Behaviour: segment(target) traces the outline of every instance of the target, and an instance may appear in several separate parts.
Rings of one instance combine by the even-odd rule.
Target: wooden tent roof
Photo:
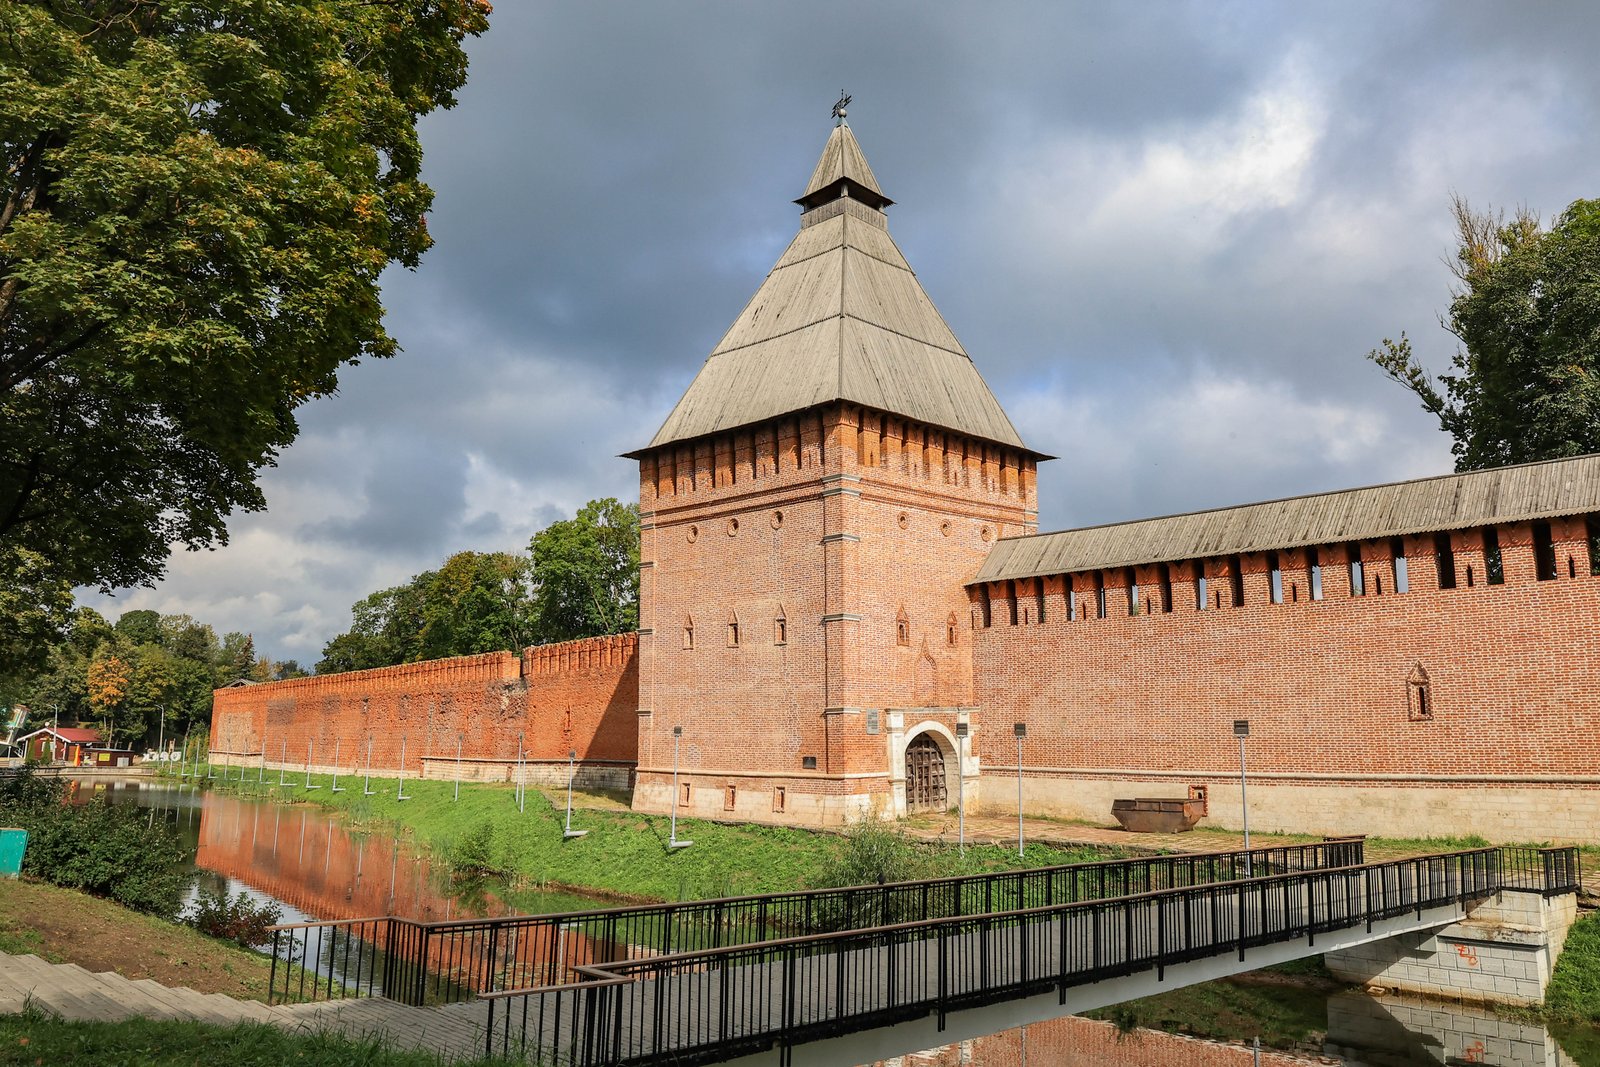
[[[999,540],[972,583],[1108,569],[1117,567],[1382,538],[1600,512],[1600,453],[1586,456],[1484,470],[1123,523]]]
[[[888,231],[884,212],[847,188],[852,181],[884,198],[848,126],[836,127],[808,188],[801,230],[718,345],[646,449],[631,455],[836,401],[846,401],[980,439],[1023,449],[1027,448],[971,360],[931,302]]]

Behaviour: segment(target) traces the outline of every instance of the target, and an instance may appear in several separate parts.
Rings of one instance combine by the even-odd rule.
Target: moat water
[[[575,910],[608,906],[607,900],[574,894],[532,892],[495,879],[463,883],[404,840],[357,829],[311,805],[285,805],[148,778],[77,782],[80,799],[102,792],[114,803],[132,804],[173,825],[195,849],[196,880],[189,899],[202,891],[226,892],[280,905],[284,923],[390,915],[427,920]],[[932,1050],[896,1062],[896,1067],[954,1067],[959,1064],[1097,1067],[1205,1064],[1276,1067],[1312,1063],[1367,1067],[1478,1064],[1523,1067],[1600,1067],[1600,1028],[1575,1028],[1553,1033],[1538,1023],[1518,1022],[1483,1009],[1407,998],[1338,992],[1325,998],[1326,1036],[1291,1052],[1262,1048],[1259,1061],[1244,1045],[1221,1046],[1149,1031],[1121,1034],[1107,1024],[1069,1017]],[[1232,1041],[1248,1042],[1254,1035],[1235,1025]],[[1270,999],[1271,988],[1255,991]]]

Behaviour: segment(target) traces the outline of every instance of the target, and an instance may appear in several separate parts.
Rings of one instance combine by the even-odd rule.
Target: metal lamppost
[[[575,750],[569,750],[569,778],[567,790],[567,799],[566,820],[564,834],[564,839],[568,840],[586,835],[586,830],[573,830],[571,825],[572,819],[572,804],[573,784],[575,773]]]
[[[969,732],[969,724],[960,721],[955,728],[957,743],[956,757],[958,785],[958,854],[964,857],[964,753]]]
[[[525,779],[524,756],[524,732],[519,732],[517,764],[517,779],[515,793],[519,814],[525,811]]]
[[[286,785],[286,781],[285,777],[287,761],[287,741],[286,738],[281,741],[279,786],[282,787]]]
[[[342,742],[342,738],[336,735],[336,745],[333,763],[332,780],[330,792],[337,792],[344,791],[342,787],[338,785],[338,778],[340,762],[340,754]]]
[[[321,788],[320,784],[314,786],[311,781],[311,769],[313,760],[314,740],[308,740],[308,746],[306,762],[306,773],[304,789],[308,790]]]
[[[453,801],[458,801],[461,778],[461,769],[462,751],[464,740],[464,732],[458,732],[458,750],[456,764],[456,768]]]
[[[404,801],[412,798],[404,793],[404,776],[405,756],[407,737],[403,733],[399,759],[396,801]]]
[[[1026,724],[1019,722],[1014,724],[1014,734],[1017,744],[1018,827],[1018,854],[1021,858],[1024,853],[1023,794],[1023,740],[1026,735]]]
[[[1253,876],[1253,867],[1250,852],[1250,842],[1246,778],[1246,762],[1245,741],[1250,733],[1249,719],[1233,720],[1233,733],[1238,740],[1241,790],[1241,802],[1244,845],[1247,877]]]
[[[669,847],[674,849],[689,846],[693,842],[685,840],[681,841],[676,837],[676,814],[678,803],[678,783],[679,749],[682,733],[682,726],[674,726],[673,730],[674,742],[674,761],[672,781],[672,794],[670,799],[671,827],[669,838]]]
[[[366,760],[364,786],[364,795],[369,796],[375,794],[370,785],[373,738],[369,731],[366,756]]]

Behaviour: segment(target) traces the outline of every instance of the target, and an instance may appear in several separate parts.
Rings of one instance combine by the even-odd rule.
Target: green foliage
[[[634,630],[638,625],[639,517],[637,505],[622,505],[612,497],[587,503],[572,520],[556,522],[534,536],[530,544],[536,593],[538,639],[543,643]]]
[[[926,871],[928,866],[924,852],[911,842],[902,830],[876,816],[868,816],[851,825],[842,836],[844,845],[831,856],[811,882],[812,888],[828,888],[905,881],[927,876]]]
[[[231,897],[226,894],[204,889],[180,917],[182,922],[209,936],[233,942],[245,948],[265,946],[269,939],[268,928],[282,921],[282,908],[273,901],[258,902],[242,891]]]
[[[30,833],[24,857],[24,873],[58,885],[108,897],[127,907],[169,917],[175,915],[188,878],[180,866],[192,858],[192,852],[168,824],[152,822],[137,808],[113,805],[101,797],[77,806],[65,804],[62,780],[40,778],[26,771],[12,778],[0,780],[0,824],[24,828]]]
[[[1600,452],[1600,200],[1576,200],[1545,230],[1534,215],[1522,210],[1508,222],[1502,214],[1476,213],[1458,196],[1453,203],[1459,243],[1453,270],[1459,282],[1446,325],[1463,346],[1453,358],[1454,372],[1432,379],[1415,359],[1406,334],[1368,354],[1389,376],[1409,388],[1452,438],[1458,471]]]
[[[112,0],[94,4],[0,4],[0,144],[7,179],[0,193],[0,551],[10,562],[24,549],[49,562],[48,579],[69,585],[129,586],[159,579],[173,543],[199,549],[226,541],[229,512],[265,507],[256,477],[297,434],[296,408],[335,391],[341,366],[397,351],[383,325],[379,278],[391,263],[414,267],[430,243],[417,121],[436,108],[452,106],[467,73],[464,39],[487,29],[487,0],[289,0],[271,4],[226,0],[161,4]]]
[[[205,1062],[234,1067],[372,1067],[445,1067],[446,1059],[428,1050],[394,1049],[372,1036],[348,1037],[338,1033],[304,1028],[290,1031],[256,1023],[221,1026],[197,1022],[135,1018],[119,1022],[70,1022],[33,1007],[19,1014],[0,1016],[0,1065],[73,1064],[114,1064],[118,1067],[194,1067]],[[503,1061],[451,1059],[453,1067],[493,1067]]]
[[[452,865],[457,871],[470,874],[507,873],[496,861],[494,843],[494,824],[488,820],[481,820],[448,847],[446,853]]]
[[[515,651],[531,644],[630,631],[638,626],[639,521],[637,507],[608,498],[587,503],[573,519],[555,522],[532,538],[529,555],[464,551],[448,557],[439,569],[415,575],[407,584],[375,592],[352,606],[353,626],[327,643],[316,671],[332,673],[494,651]]]
[[[330,640],[316,669],[321,673],[364,669],[430,659],[520,648],[533,641],[527,559],[513,554],[464,551],[450,556],[438,570],[419,573],[408,584],[373,593],[353,606],[353,629]]]
[[[64,726],[76,722],[94,722],[109,741],[155,745],[162,736],[174,742],[190,730],[208,728],[213,690],[242,676],[256,680],[304,674],[294,661],[273,664],[258,660],[250,634],[229,633],[219,643],[213,628],[184,615],[161,615],[145,610],[126,612],[113,626],[91,609],[73,611],[66,635],[51,648],[42,668],[0,686],[0,696],[31,706],[35,721],[58,718]]]
[[[0,684],[26,671],[38,671],[46,665],[50,648],[64,638],[72,620],[73,602],[70,583],[55,573],[46,556],[26,548],[0,544]]]
[[[1600,913],[1592,913],[1574,923],[1570,930],[1546,992],[1544,1008],[1547,1018],[1567,1023],[1584,1022],[1592,1024],[1600,1023]]]

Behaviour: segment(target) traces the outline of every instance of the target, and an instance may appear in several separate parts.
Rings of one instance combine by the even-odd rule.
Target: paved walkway
[[[1023,823],[1024,842],[1037,842],[1059,847],[1082,845],[1123,848],[1133,853],[1233,851],[1243,847],[1243,834],[1224,830],[1200,829],[1184,833],[1134,833],[1115,828],[1026,817]],[[965,821],[966,840],[970,843],[1016,844],[1018,827],[1015,817],[968,815]],[[958,835],[958,817],[953,814],[912,816],[903,824],[908,835],[926,841],[956,844]],[[1251,841],[1256,847],[1320,840],[1313,837],[1286,838],[1275,834],[1272,838],[1256,837]]]
[[[450,1059],[481,1057],[486,1010],[481,1001],[431,1008],[413,1008],[382,999],[354,999],[310,1004],[270,1007],[260,1002],[236,1000],[222,994],[204,994],[188,988],[169,988],[147,979],[131,980],[112,972],[95,973],[73,964],[52,964],[33,955],[0,955],[0,1014],[20,1013],[27,1001],[70,1020],[116,1021],[132,1017],[192,1020],[225,1026],[252,1021],[292,1030],[338,1031],[352,1037],[381,1037],[397,1048],[424,1048]]]

